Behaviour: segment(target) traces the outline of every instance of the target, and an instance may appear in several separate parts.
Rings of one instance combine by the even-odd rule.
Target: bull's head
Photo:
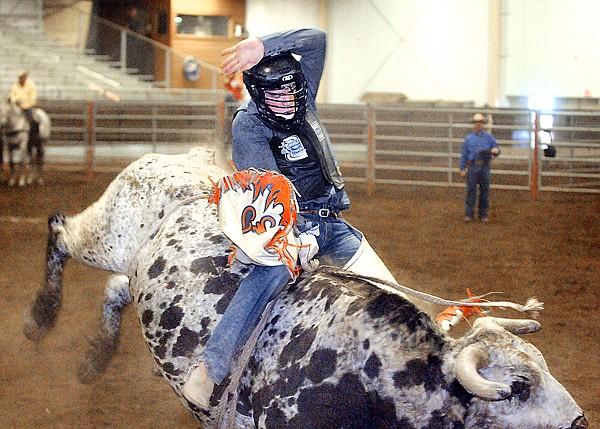
[[[490,429],[509,428],[552,429],[583,429],[589,427],[583,412],[566,390],[550,373],[543,357],[537,348],[513,334],[523,334],[535,332],[540,329],[540,324],[532,320],[517,320],[482,317],[475,322],[473,329],[466,339],[466,346],[458,353],[455,363],[456,378],[473,397],[465,424],[465,428],[486,428]]]

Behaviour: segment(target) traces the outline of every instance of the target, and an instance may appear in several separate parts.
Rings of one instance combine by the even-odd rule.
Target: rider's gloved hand
[[[298,238],[301,244],[299,252],[299,257],[302,268],[306,271],[311,272],[317,269],[319,265],[319,261],[317,259],[313,259],[319,250],[319,246],[317,241],[316,236],[310,232],[304,232],[299,235]]]

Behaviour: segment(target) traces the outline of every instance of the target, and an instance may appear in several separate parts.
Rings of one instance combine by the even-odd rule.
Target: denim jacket
[[[328,135],[316,115],[316,96],[325,61],[326,45],[325,32],[317,29],[308,29],[280,32],[262,38],[265,49],[265,57],[284,52],[290,52],[301,56],[300,64],[308,86],[307,112],[304,124],[296,129],[285,132],[273,130],[260,120],[255,103],[251,100],[237,110],[232,127],[233,161],[237,169],[257,168],[277,171],[287,176],[294,184],[300,193],[299,201],[301,210],[309,210],[327,208],[336,212],[349,208],[349,202]]]

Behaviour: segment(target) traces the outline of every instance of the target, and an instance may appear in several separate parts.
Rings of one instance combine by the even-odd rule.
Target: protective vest
[[[319,120],[313,112],[307,111],[305,120],[302,126],[295,130],[285,131],[273,130],[273,137],[269,143],[272,152],[274,156],[278,167],[282,174],[289,178],[300,194],[298,200],[302,202],[322,197],[328,193],[327,189],[332,185],[338,191],[344,188],[344,183],[338,168],[329,137]]]

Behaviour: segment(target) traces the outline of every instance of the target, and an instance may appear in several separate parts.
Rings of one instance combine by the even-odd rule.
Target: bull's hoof
[[[18,183],[19,187],[22,187],[26,185],[27,183],[27,181],[25,177],[21,176]]]
[[[78,369],[77,376],[80,383],[85,384],[90,384],[95,382],[99,380],[104,371],[99,369],[96,361],[89,359],[86,355],[81,361]]]
[[[106,370],[118,348],[118,342],[103,335],[89,338],[90,347],[80,362],[77,376],[79,381],[84,384],[89,384],[97,381]]]
[[[10,178],[8,182],[8,186],[11,187],[15,186],[16,182],[16,179],[14,178]]]

